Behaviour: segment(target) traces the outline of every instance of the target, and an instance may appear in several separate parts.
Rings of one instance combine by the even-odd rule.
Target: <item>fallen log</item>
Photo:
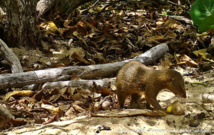
[[[11,69],[12,73],[16,73],[23,72],[23,71],[22,67],[18,58],[10,49],[5,42],[1,39],[0,40],[0,53],[1,51],[4,58],[11,67]]]
[[[104,87],[108,85],[110,83],[114,85],[115,85],[116,81],[115,83],[115,79],[107,80],[103,79],[95,80],[85,80],[79,79],[77,80],[64,81],[52,82],[48,82],[43,85],[42,88],[46,89],[57,88],[62,89],[60,88],[67,87],[76,87],[87,88],[87,89],[94,86],[93,83],[102,87]],[[34,88],[29,88],[32,89]]]
[[[104,78],[112,76],[115,76],[118,71],[125,63],[130,61],[132,60],[136,60],[146,65],[154,63],[157,59],[161,57],[169,50],[167,45],[164,43],[156,46],[152,48],[144,53],[133,58],[134,59],[129,59],[124,61],[112,63],[84,66],[73,66],[65,67],[53,68],[42,70],[33,71],[20,73],[8,74],[4,75],[0,75],[0,89],[2,89],[14,87],[22,87],[26,85],[33,84],[37,84],[41,83],[59,81],[66,80],[70,80],[70,79],[74,73],[75,74],[82,79],[87,79]]]

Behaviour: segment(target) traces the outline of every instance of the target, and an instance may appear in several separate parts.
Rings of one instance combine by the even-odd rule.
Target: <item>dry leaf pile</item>
[[[93,88],[89,89],[75,88],[71,88],[71,87],[59,89],[58,88],[54,89],[44,89],[36,91],[24,90],[20,91],[16,90],[7,93],[2,104],[5,103],[8,105],[8,110],[5,105],[0,105],[0,117],[2,120],[0,124],[1,128],[8,128],[11,126],[20,126],[24,124],[46,124],[55,121],[69,119],[79,116],[94,113],[99,110],[103,110],[116,109],[118,105],[117,106],[117,101],[116,96],[109,86],[105,88],[103,88],[94,84]]]
[[[170,62],[187,66],[196,67],[199,62],[208,61],[210,60],[212,51],[213,41],[212,30],[206,33],[200,34],[195,26],[192,25],[191,20],[188,14],[189,9],[188,5],[184,2],[180,5],[173,4],[168,2],[162,3],[152,1],[148,2],[128,2],[118,1],[108,4],[104,1],[101,1],[91,7],[89,6],[94,3],[88,3],[80,7],[73,12],[68,14],[56,14],[58,13],[44,14],[38,21],[39,34],[41,38],[41,48],[33,52],[23,48],[15,48],[13,49],[21,61],[24,70],[29,70],[42,69],[50,67],[56,67],[72,65],[85,65],[100,64],[118,61],[136,56],[137,54],[141,53],[158,44],[163,43],[167,43],[170,47],[170,53],[172,56]],[[37,56],[31,54],[39,54]]]

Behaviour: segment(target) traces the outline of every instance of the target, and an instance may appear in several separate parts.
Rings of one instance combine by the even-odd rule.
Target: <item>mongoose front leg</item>
[[[124,107],[124,103],[126,98],[126,94],[122,93],[118,93],[120,94],[117,94],[120,107],[118,108],[121,109]]]
[[[155,108],[153,109],[161,110],[162,110],[162,109],[156,98],[148,97],[146,97],[146,101],[151,105]]]

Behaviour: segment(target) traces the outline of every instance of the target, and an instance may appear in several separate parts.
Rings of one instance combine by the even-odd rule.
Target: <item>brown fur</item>
[[[132,61],[127,63],[122,67],[118,73],[116,80],[117,91],[118,101],[119,99],[120,108],[123,108],[126,97],[130,95],[132,96],[132,102],[138,102],[140,99],[142,94],[145,94],[145,97],[146,101],[156,109],[160,110],[161,108],[156,98],[159,92],[160,91],[164,89],[168,89],[174,93],[179,95],[182,97],[186,98],[186,93],[184,85],[184,80],[181,75],[180,73],[171,69],[158,70],[154,70],[149,68],[137,61]]]

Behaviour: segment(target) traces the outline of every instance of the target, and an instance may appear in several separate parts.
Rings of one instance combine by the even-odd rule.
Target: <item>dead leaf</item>
[[[207,49],[200,49],[202,50],[193,51],[194,54],[199,57],[200,54],[204,60],[210,60],[206,57],[208,56]]]
[[[178,58],[180,58],[178,63],[176,63],[180,65],[181,63],[181,65],[184,64],[185,64],[192,67],[197,67],[198,63],[197,63],[191,59],[191,58],[184,54],[185,55],[177,55],[181,57]]]
[[[75,52],[70,56],[70,57],[76,60],[78,60],[78,61],[87,65],[91,64],[83,58]]]
[[[41,124],[43,124],[44,125],[52,122],[56,120],[57,116],[58,115],[54,115],[53,117]]]
[[[44,30],[47,35],[50,34],[54,35],[57,31],[59,32],[58,28],[57,27],[53,21],[49,21],[47,22],[42,23],[38,26],[40,27]]]
[[[113,92],[108,88],[102,87],[99,85],[97,85],[94,81],[93,83],[93,89],[92,87],[93,90],[92,91],[99,93],[103,94],[102,95],[102,96],[113,95]]]
[[[65,37],[70,38],[74,38],[73,33],[78,29],[75,27],[70,27],[69,29],[64,32],[65,36]]]
[[[63,112],[60,107],[55,107],[51,105],[47,104],[41,104],[41,108],[49,110],[50,113],[53,114],[60,116],[59,117],[63,116],[64,113]]]
[[[65,87],[61,89],[55,89],[57,88],[53,89],[57,92],[55,93],[51,93],[52,96],[50,97],[49,101],[54,103],[55,102],[61,97],[62,97],[67,90],[69,88]]]
[[[111,108],[109,107],[113,104],[111,102],[107,100],[106,102],[105,100],[102,104],[102,108],[103,110],[107,110]]]
[[[81,107],[77,105],[73,105],[74,110],[76,110],[76,112],[81,113],[85,112],[85,110]]]
[[[184,25],[178,21],[171,19],[170,19],[166,21],[165,24],[166,28],[179,29],[184,29]]]
[[[82,97],[83,96],[79,93],[77,93],[73,95],[72,98],[73,101],[80,100]]]
[[[168,39],[163,35],[159,35],[161,36],[154,36],[148,37],[148,42],[154,42],[158,41],[159,42],[166,41]]]
[[[9,122],[11,123],[15,126],[21,126],[27,124],[27,121],[23,119],[19,119],[21,118],[17,119],[13,119]]]
[[[73,73],[71,77],[71,80],[76,80],[80,79],[77,75],[76,73]]]
[[[88,46],[84,38],[78,31],[74,31],[73,34],[73,35],[83,42],[86,46]]]
[[[36,93],[33,91],[28,90],[24,90],[22,91],[14,91],[10,93],[7,93],[6,98],[5,96],[5,101],[6,101],[12,96],[32,96]]]
[[[63,24],[63,26],[66,28],[70,26],[68,25],[72,22],[71,21],[70,19],[66,19]]]
[[[166,37],[172,39],[176,39],[177,35],[177,34],[172,31],[168,30],[166,34],[165,35]]]
[[[94,31],[99,32],[99,30],[96,27],[99,24],[96,22],[95,21],[91,21],[91,23],[94,24],[92,25],[84,20],[81,21],[84,22],[89,27],[93,30],[93,33]],[[93,22],[93,23],[92,22]],[[95,26],[94,26],[95,25]]]
[[[93,107],[95,108],[93,108],[96,113],[99,109],[100,111],[101,105],[103,103],[99,102],[95,102]]]

